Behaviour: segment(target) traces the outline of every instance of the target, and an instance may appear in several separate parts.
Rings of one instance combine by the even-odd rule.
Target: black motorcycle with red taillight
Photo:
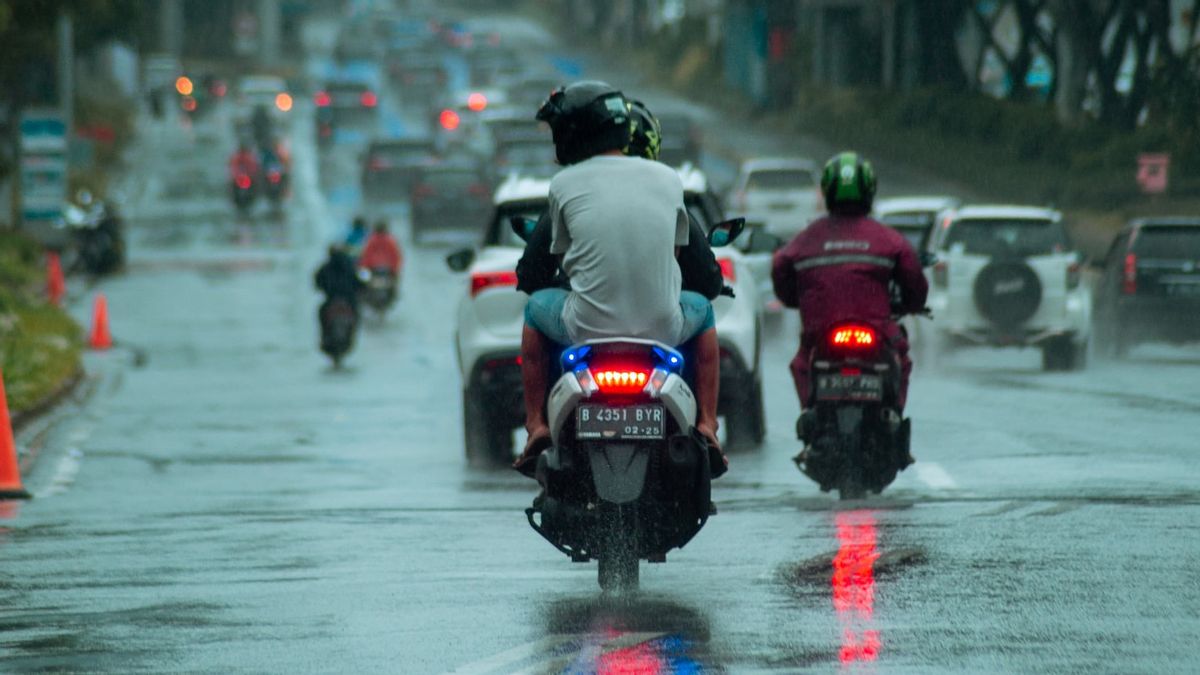
[[[256,195],[255,182],[254,178],[249,173],[239,172],[234,176],[231,187],[232,201],[240,217],[248,217]]]
[[[798,420],[797,433],[807,446],[794,460],[803,473],[818,483],[822,491],[837,489],[842,500],[863,498],[868,491],[878,493],[913,461],[909,452],[910,419],[900,417],[898,404],[902,382],[901,361],[881,330],[867,322],[851,321],[836,324],[827,330],[810,356],[812,405]]]

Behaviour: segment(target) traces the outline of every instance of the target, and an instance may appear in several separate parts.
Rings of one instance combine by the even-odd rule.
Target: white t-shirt
[[[552,253],[563,255],[563,268],[570,280],[571,291],[564,308],[563,319],[574,342],[597,338],[630,337],[649,339],[676,345],[682,340],[683,318],[680,307],[681,275],[675,256],[676,247],[688,244],[689,224],[679,175],[666,165],[644,159],[602,154],[561,170],[550,183],[549,210],[553,226]]]

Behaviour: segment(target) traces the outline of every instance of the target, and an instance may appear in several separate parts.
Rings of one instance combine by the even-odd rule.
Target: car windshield
[[[1200,226],[1152,226],[1141,229],[1134,241],[1133,249],[1136,254],[1150,258],[1177,259],[1200,259]]]
[[[931,212],[910,212],[908,213],[892,213],[881,216],[879,220],[885,224],[899,231],[914,248],[920,247],[926,231],[932,226],[935,215]]]
[[[751,173],[747,182],[747,190],[795,190],[811,188],[814,184],[812,172],[802,169],[780,169],[776,170],[765,170],[755,171]]]
[[[368,91],[368,87],[364,84],[358,83],[339,83],[335,84],[330,84],[325,90],[331,98],[334,105],[358,105],[360,102],[360,98],[364,92]]]
[[[959,244],[963,246],[966,253],[982,255],[1036,255],[1063,252],[1071,247],[1062,223],[1050,220],[1025,218],[1021,219],[968,219],[955,222],[946,234],[941,247],[948,249]]]

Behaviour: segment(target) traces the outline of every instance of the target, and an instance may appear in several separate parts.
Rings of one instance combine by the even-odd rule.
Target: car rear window
[[[755,171],[750,174],[747,184],[747,189],[770,190],[791,190],[811,188],[814,184],[812,172],[801,169],[788,169],[786,170],[775,170]]]
[[[334,104],[341,105],[358,105],[361,97],[364,92],[368,91],[368,87],[363,84],[355,84],[343,83],[341,84],[331,84],[325,90],[330,96]]]
[[[424,174],[421,182],[431,186],[441,193],[453,193],[466,192],[471,186],[482,183],[480,176],[475,171],[465,170],[447,170],[429,171]]]
[[[1141,229],[1134,241],[1134,252],[1144,257],[1170,259],[1175,258],[1200,259],[1200,226],[1152,226]]]
[[[1069,249],[1070,245],[1064,227],[1060,222],[1038,219],[969,219],[954,222],[942,241],[942,248],[949,248],[962,243],[967,253],[983,255],[1034,255],[1061,252]]]
[[[370,152],[370,155],[391,162],[398,162],[407,160],[420,159],[429,156],[433,151],[432,145],[414,144],[398,144],[394,145],[375,146]]]

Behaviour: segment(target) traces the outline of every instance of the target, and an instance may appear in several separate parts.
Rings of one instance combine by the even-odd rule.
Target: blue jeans
[[[533,327],[555,343],[568,346],[574,344],[563,318],[563,310],[570,291],[560,288],[548,288],[537,291],[530,296],[525,309],[525,318],[526,324]],[[710,329],[715,327],[715,316],[710,302],[701,294],[686,290],[681,292],[679,304],[683,315],[683,328],[681,344]]]

